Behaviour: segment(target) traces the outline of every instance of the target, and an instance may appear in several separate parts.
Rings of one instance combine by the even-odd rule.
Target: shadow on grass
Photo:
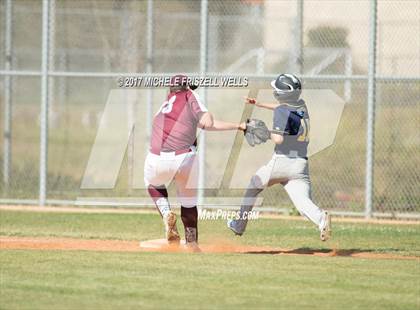
[[[374,250],[368,249],[327,249],[323,248],[323,249],[318,248],[316,249],[303,247],[305,248],[300,248],[288,250],[284,250],[252,251],[244,252],[247,254],[290,254],[313,255],[319,255],[319,254],[335,256],[350,256],[361,253],[369,253],[374,252]]]

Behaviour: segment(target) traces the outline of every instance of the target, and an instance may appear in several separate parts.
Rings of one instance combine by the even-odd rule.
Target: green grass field
[[[53,309],[172,308],[194,309],[221,308],[344,309],[418,309],[420,305],[420,225],[391,225],[335,223],[333,239],[322,244],[312,224],[306,221],[266,219],[251,222],[247,234],[240,238],[234,236],[224,228],[224,221],[202,221],[200,228],[200,239],[205,244],[217,239],[242,244],[299,249],[337,249],[407,256],[418,256],[419,260],[383,259],[366,259],[346,257],[323,257],[296,255],[244,254],[134,253],[114,252],[33,250],[0,250],[0,309]],[[162,227],[159,217],[153,214],[93,214],[21,212],[1,210],[0,215],[0,236],[64,237],[91,239],[145,240],[162,237]]]

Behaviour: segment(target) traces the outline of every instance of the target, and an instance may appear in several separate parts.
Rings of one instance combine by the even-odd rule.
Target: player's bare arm
[[[258,107],[264,108],[266,109],[273,110],[279,106],[281,104],[279,103],[267,103],[259,102],[254,98],[245,97],[245,103],[248,104],[252,104]]]
[[[201,117],[199,123],[199,127],[205,130],[214,131],[221,131],[236,130],[240,130],[244,131],[246,127],[245,123],[236,123],[223,121],[214,119],[213,115],[209,112],[205,112]]]
[[[240,130],[244,131],[246,127],[245,123],[236,123],[223,121],[214,119],[213,124],[213,126],[209,128],[206,128],[206,130],[213,131],[221,131],[236,130]]]
[[[204,112],[200,117],[198,125],[199,128],[206,130],[208,130],[213,127],[214,121],[213,115],[209,112]]]

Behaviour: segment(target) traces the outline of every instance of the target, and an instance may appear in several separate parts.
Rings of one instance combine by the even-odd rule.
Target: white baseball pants
[[[252,207],[255,203],[256,197],[265,187],[277,184],[282,184],[287,192],[294,205],[300,213],[309,219],[319,227],[322,223],[323,215],[322,210],[313,203],[311,199],[311,185],[309,176],[308,163],[306,159],[289,157],[285,155],[274,154],[269,162],[260,168],[252,178],[245,195],[244,201],[243,205],[247,205]]]
[[[146,186],[152,185],[157,187],[164,185],[167,187],[173,180],[175,183],[178,202],[184,207],[193,207],[197,205],[197,186],[198,174],[194,160],[196,156],[195,150],[181,155],[175,155],[175,152],[161,152],[160,155],[149,153],[146,158],[144,168],[144,179]]]

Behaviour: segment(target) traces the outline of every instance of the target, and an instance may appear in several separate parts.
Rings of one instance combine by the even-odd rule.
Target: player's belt
[[[175,155],[179,155],[191,152],[193,151],[191,147],[189,148],[180,150],[170,151],[163,151],[157,152],[154,150],[150,150],[151,153],[157,155],[161,155],[161,153],[175,153]]]
[[[286,154],[280,151],[276,151],[274,152],[278,155],[282,155],[290,158],[304,158],[302,159],[308,160],[308,156],[307,158],[306,153],[304,154],[297,152],[292,152],[294,153],[290,152],[289,154]]]

